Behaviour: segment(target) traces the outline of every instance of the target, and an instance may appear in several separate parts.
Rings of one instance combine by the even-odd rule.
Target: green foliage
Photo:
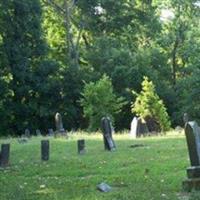
[[[1,10],[4,10],[1,16],[1,23],[0,34],[2,37],[2,42],[0,42],[0,60],[1,75],[2,93],[3,95],[0,108],[4,112],[0,114],[3,116],[3,124],[0,128],[4,134],[11,134],[22,133],[26,127],[33,129],[41,128],[44,129],[49,126],[49,117],[52,116],[52,105],[56,99],[53,102],[48,96],[54,84],[52,82],[51,77],[56,75],[53,73],[56,71],[58,66],[54,61],[47,58],[48,49],[43,37],[41,25],[42,10],[39,0],[21,0],[23,1],[14,0],[12,1],[4,1],[0,3]],[[54,95],[57,96],[59,91],[54,91]]]
[[[95,130],[99,129],[100,125],[101,118],[105,116],[110,116],[113,120],[113,116],[121,111],[122,106],[125,105],[125,101],[122,97],[118,97],[114,94],[112,84],[110,79],[105,75],[100,79],[100,80],[95,83],[91,82],[85,85],[82,95],[84,96],[81,100],[81,106],[82,104],[84,110],[84,114],[89,120],[89,130]]]
[[[169,116],[168,115],[165,107],[162,100],[160,100],[159,96],[156,94],[155,87],[152,81],[149,81],[147,77],[144,77],[144,79],[142,83],[142,90],[140,94],[138,94],[138,95],[135,102],[133,103],[132,104],[132,112],[136,114],[144,119],[149,118],[153,118],[159,125],[162,131],[166,131],[169,130],[170,126]]]
[[[115,117],[116,129],[128,128],[132,117],[130,110],[132,99],[131,91],[140,92],[143,76],[148,76],[150,80],[154,80],[157,93],[164,103],[170,116],[173,126],[182,125],[182,114],[187,111],[191,117],[196,119],[200,118],[199,113],[199,79],[200,31],[200,10],[195,0],[184,1],[180,0],[163,0],[145,1],[137,0],[133,1],[125,0],[83,0],[79,1],[67,0],[9,0],[0,2],[0,115],[1,121],[0,130],[3,134],[20,133],[27,127],[34,129],[39,128],[45,130],[50,127],[54,128],[53,117],[58,110],[62,115],[67,129],[86,128],[86,122],[83,115],[83,110],[80,104],[81,93],[83,92],[83,82],[96,82],[105,74],[110,77],[113,87],[113,92],[118,96],[123,96],[127,103]],[[163,22],[160,16],[163,9],[172,11],[175,16]]]

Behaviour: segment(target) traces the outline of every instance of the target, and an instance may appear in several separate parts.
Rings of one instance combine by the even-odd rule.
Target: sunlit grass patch
[[[146,200],[153,199],[157,200],[162,199],[178,199],[177,193],[180,193],[182,181],[187,177],[185,171],[189,164],[188,155],[185,138],[183,133],[169,132],[165,135],[131,139],[127,132],[123,134],[116,134],[113,136],[117,146],[117,150],[113,152],[108,152],[104,150],[102,134],[98,133],[91,135],[86,133],[70,134],[68,139],[64,138],[42,137],[32,137],[27,143],[21,144],[14,138],[7,140],[0,140],[0,143],[9,142],[11,143],[10,167],[4,170],[0,169],[0,188],[1,200],[14,199],[42,199],[56,199],[63,200],[67,199],[82,200],[91,200],[114,199],[119,200],[142,199]],[[40,141],[43,139],[50,139],[50,159],[47,163],[40,160]],[[77,150],[77,140],[81,138],[85,139],[86,145],[86,155],[78,155]],[[112,191],[107,193],[102,193],[97,190],[96,185],[104,181],[112,187]],[[143,144],[137,148],[137,144]],[[136,145],[136,148],[130,147]]]

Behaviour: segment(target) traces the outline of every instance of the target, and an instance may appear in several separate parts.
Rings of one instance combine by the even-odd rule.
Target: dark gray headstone
[[[5,167],[9,165],[9,161],[10,149],[10,144],[3,144],[1,145],[0,160],[0,167]]]
[[[24,135],[25,137],[30,138],[31,136],[30,130],[28,128],[26,129],[25,130]]]
[[[186,123],[185,128],[185,132],[186,138],[188,149],[191,165],[192,166],[199,166],[200,164],[200,128],[196,122],[195,121],[191,121],[191,122]]]
[[[110,151],[115,150],[116,147],[114,141],[112,137],[112,130],[113,130],[110,118],[108,117],[103,117],[101,121],[101,125],[103,133],[104,146],[105,150],[109,150]]]
[[[53,136],[54,134],[54,133],[53,129],[48,129],[48,136]]]
[[[80,154],[84,154],[85,152],[85,141],[86,140],[82,139],[77,141],[78,149],[78,153]]]
[[[63,126],[62,118],[60,113],[56,113],[55,118],[56,131],[59,133],[65,133],[65,130]]]
[[[104,183],[102,183],[98,185],[97,184],[97,189],[102,192],[108,192],[112,190],[112,188],[107,184],[103,182]]]
[[[49,159],[49,140],[42,140],[41,143],[41,159],[44,161],[48,161]]]
[[[184,181],[183,182],[183,190],[189,192],[193,190],[200,190],[200,128],[196,122],[194,121],[190,121],[185,123],[185,132],[188,149],[191,166],[187,168],[187,176],[188,178]]]

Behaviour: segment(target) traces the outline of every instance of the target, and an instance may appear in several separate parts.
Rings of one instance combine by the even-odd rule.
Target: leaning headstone
[[[44,161],[48,161],[49,159],[49,140],[42,140],[41,143],[41,159]]]
[[[31,136],[30,131],[27,127],[27,129],[25,129],[24,136],[28,138],[32,137]]]
[[[114,141],[112,137],[112,129],[113,131],[111,121],[109,117],[103,117],[101,121],[101,126],[103,133],[104,146],[105,150],[107,150],[111,151],[116,149],[116,147]]]
[[[0,160],[0,167],[5,167],[9,165],[9,161],[10,149],[10,144],[3,144],[1,145]]]
[[[112,188],[107,184],[103,182],[101,184],[97,185],[97,189],[102,192],[108,192],[112,190]]]
[[[59,133],[64,134],[65,132],[65,130],[63,126],[62,117],[60,113],[56,113],[55,118],[56,132]]]
[[[189,155],[191,165],[192,166],[187,168],[187,178],[184,182],[183,180],[183,188],[184,190],[189,192],[194,189],[195,190],[200,190],[200,128],[198,125],[195,121],[190,121],[185,124],[185,132],[187,144]]]
[[[41,131],[38,129],[36,129],[36,136],[41,136]]]
[[[82,139],[77,141],[78,149],[78,154],[84,154],[85,152],[85,141],[86,140]]]

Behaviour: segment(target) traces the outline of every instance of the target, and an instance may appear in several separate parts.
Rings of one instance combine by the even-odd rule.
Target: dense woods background
[[[143,76],[147,76],[154,83],[158,96],[163,100],[173,126],[182,124],[182,114],[187,111],[192,118],[200,120],[200,9],[198,1],[189,0],[79,0],[9,0],[0,2],[0,120],[0,135],[23,133],[25,128],[46,130],[54,127],[54,116],[57,111],[62,114],[64,125],[68,130],[88,127],[88,118],[84,118],[81,100],[85,84],[98,81],[105,75],[111,79],[115,98],[123,98],[126,102],[119,112],[115,113],[115,128],[120,129],[128,128],[133,115],[131,111],[131,103],[136,99],[131,90],[140,93]],[[102,103],[105,97],[102,96]]]

